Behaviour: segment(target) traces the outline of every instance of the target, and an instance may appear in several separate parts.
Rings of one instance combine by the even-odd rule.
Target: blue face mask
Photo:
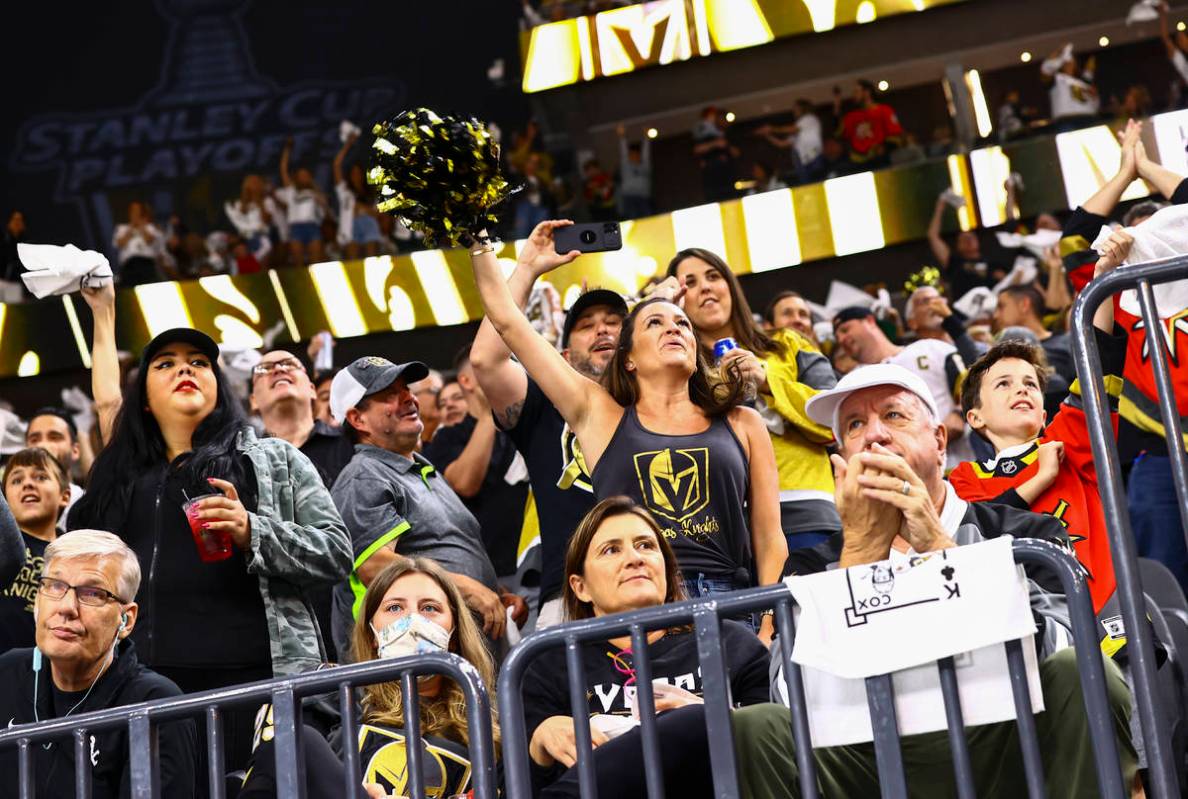
[[[380,630],[369,624],[376,637],[379,658],[388,659],[428,653],[447,651],[451,634],[441,626],[418,613],[412,613],[393,620]]]

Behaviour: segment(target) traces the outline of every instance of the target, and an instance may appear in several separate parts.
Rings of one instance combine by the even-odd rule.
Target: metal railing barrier
[[[231,707],[272,702],[278,797],[301,799],[305,792],[304,759],[301,755],[302,698],[337,692],[344,734],[344,797],[365,799],[361,781],[359,752],[356,745],[358,724],[354,691],[355,687],[400,679],[405,705],[406,741],[419,741],[420,730],[417,676],[442,674],[460,685],[466,701],[473,789],[476,799],[496,799],[495,761],[489,693],[475,667],[454,654],[434,653],[394,659],[369,661],[160,700],[106,709],[36,724],[16,726],[0,732],[0,749],[16,746],[18,753],[20,798],[31,799],[35,797],[32,746],[57,739],[72,738],[75,749],[75,796],[84,799],[92,795],[86,750],[87,736],[94,732],[127,726],[131,793],[132,799],[156,799],[161,795],[156,749],[156,728],[159,723],[201,716],[205,719],[209,796],[213,799],[225,799],[224,750],[222,712]],[[421,746],[408,745],[407,756],[411,799],[426,799]]]
[[[665,795],[646,633],[692,623],[697,640],[714,794],[719,799],[739,797],[732,729],[729,678],[722,649],[721,617],[774,608],[779,638],[778,657],[782,658],[801,793],[804,799],[818,798],[816,769],[811,747],[807,708],[800,667],[792,661],[794,630],[791,593],[781,584],[560,625],[526,637],[508,656],[500,673],[498,691],[504,760],[505,794],[510,799],[526,799],[532,795],[527,733],[521,690],[526,669],[543,651],[565,646],[571,714],[576,720],[589,717],[580,643],[630,634],[635,671],[646,785],[649,799],[662,799]],[[1106,691],[1106,679],[1085,572],[1068,552],[1048,542],[1020,538],[1012,543],[1016,562],[1042,564],[1058,576],[1068,601],[1077,662],[1095,758],[1095,769],[1103,798],[1124,799],[1130,795],[1123,783],[1116,738]],[[891,675],[867,678],[866,685],[882,799],[906,799],[908,792],[896,720]],[[1029,796],[1035,799],[1045,796],[1043,770],[1020,640],[1005,643]],[[976,795],[963,721],[955,665],[951,657],[937,661],[958,790],[961,799]],[[598,797],[589,724],[575,724],[578,777],[582,799]]]
[[[1184,532],[1188,536],[1188,464],[1185,460],[1182,426],[1170,377],[1166,336],[1153,332],[1167,330],[1158,317],[1153,285],[1188,279],[1188,255],[1120,268],[1090,282],[1074,303],[1072,331],[1074,353],[1107,528],[1119,599],[1126,632],[1132,683],[1148,761],[1148,784],[1155,799],[1171,799],[1179,796],[1168,722],[1157,696],[1156,673],[1157,665],[1151,629],[1146,620],[1137,556],[1123,484],[1116,441],[1111,422],[1099,352],[1092,325],[1093,315],[1102,302],[1112,302],[1115,294],[1130,289],[1136,290],[1145,327],[1149,331],[1147,340]]]

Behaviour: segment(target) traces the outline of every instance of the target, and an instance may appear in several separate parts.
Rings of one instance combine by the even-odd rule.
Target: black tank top
[[[746,453],[724,416],[712,418],[709,429],[698,434],[670,435],[649,432],[640,423],[634,407],[628,407],[591,477],[597,500],[624,494],[648,510],[664,530],[686,580],[695,578],[698,573],[749,582],[752,554],[746,505],[749,489],[749,471]]]

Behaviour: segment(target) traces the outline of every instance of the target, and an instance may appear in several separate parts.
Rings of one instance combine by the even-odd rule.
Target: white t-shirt
[[[954,392],[960,377],[966,367],[954,345],[939,339],[922,339],[907,346],[896,355],[888,358],[885,362],[899,365],[912,371],[921,377],[931,392],[942,422],[954,411],[960,412],[960,407]],[[961,439],[950,443],[947,449],[946,469],[951,469],[961,462],[974,459],[974,453],[968,439],[971,433],[967,425],[966,434]]]
[[[1071,116],[1098,114],[1100,108],[1100,99],[1096,92],[1092,91],[1092,85],[1080,78],[1058,71],[1053,77],[1053,84],[1050,90],[1051,113],[1053,119]]]
[[[241,237],[246,238],[251,238],[257,235],[267,233],[267,225],[264,220],[264,215],[260,205],[254,204],[243,206],[239,200],[225,202],[224,209],[226,214]]]
[[[143,231],[136,229],[131,225],[126,223],[117,226],[113,236],[113,245],[118,249],[118,262],[122,264],[129,259],[135,257],[143,257],[155,259],[164,251],[164,241],[160,230],[151,224],[147,225]],[[121,247],[118,243],[125,234],[132,230],[132,236]]]
[[[808,113],[796,120],[797,131],[794,136],[793,149],[800,160],[801,164],[808,164],[822,154],[823,149],[821,125],[820,121],[815,114]]]
[[[340,181],[335,187],[339,207],[337,240],[341,244],[348,244],[353,239],[353,221],[355,212],[356,198],[353,192],[345,181]]]
[[[295,186],[287,186],[278,189],[276,193],[278,197],[287,207],[287,220],[290,225],[304,223],[321,223],[324,213],[322,205],[319,201],[319,193],[313,189],[299,189]]]

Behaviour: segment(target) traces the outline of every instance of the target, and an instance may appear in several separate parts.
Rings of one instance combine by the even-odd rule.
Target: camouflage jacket
[[[305,590],[315,585],[345,581],[352,567],[351,540],[332,500],[315,467],[296,447],[277,438],[259,439],[249,427],[240,434],[236,448],[250,459],[258,484],[257,512],[249,514],[251,533],[251,557],[248,564],[249,573],[257,574],[265,607],[274,676],[287,676],[318,667],[326,654],[317,621],[305,597]]]

